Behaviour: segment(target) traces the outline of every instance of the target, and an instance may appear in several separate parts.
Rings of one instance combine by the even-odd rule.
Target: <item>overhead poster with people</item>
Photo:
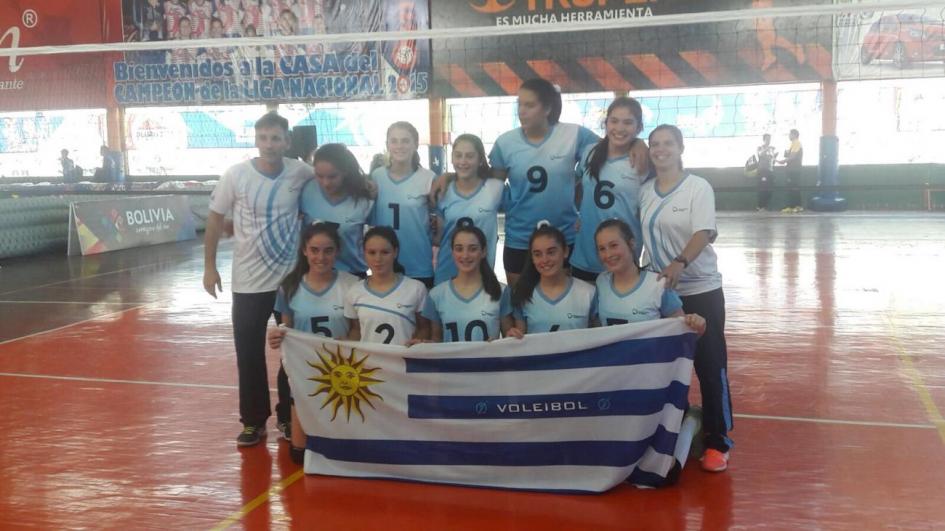
[[[729,22],[643,27],[616,30],[526,34],[512,33],[498,37],[434,40],[434,94],[445,97],[489,96],[515,94],[522,81],[535,76],[551,80],[567,92],[586,92],[811,81],[831,78],[832,17],[801,17],[759,18]],[[725,10],[760,9],[796,5],[793,0],[719,0],[707,3],[690,0],[611,0],[559,2],[526,0],[443,0],[433,3],[431,16],[434,29],[477,26],[526,27],[544,23],[568,24],[593,21],[606,22],[688,13],[717,12]],[[830,3],[817,0],[806,3]]]
[[[430,52],[427,40],[371,41],[332,43],[285,44],[262,46],[228,46],[225,39],[242,37],[295,36],[388,31],[409,31],[429,28],[429,12],[426,0],[367,0],[356,2],[327,0],[122,0],[125,41],[167,41],[167,50],[130,52],[113,65],[115,83],[112,97],[119,106],[190,105],[213,103],[306,102],[416,98],[426,96],[430,89]],[[185,48],[188,39],[221,39],[218,47]]]

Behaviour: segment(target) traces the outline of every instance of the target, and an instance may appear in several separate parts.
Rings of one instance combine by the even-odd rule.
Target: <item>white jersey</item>
[[[427,290],[421,282],[399,274],[398,280],[392,288],[384,293],[375,292],[368,287],[366,279],[361,281],[349,290],[345,302],[344,314],[347,319],[358,319],[361,333],[361,342],[405,345],[408,340],[412,338],[416,327],[417,314],[421,313],[427,304]]]
[[[513,311],[515,318],[525,321],[528,333],[552,332],[562,330],[580,329],[589,327],[595,295],[595,287],[590,283],[574,278],[569,278],[570,285],[555,299],[548,298],[542,291],[540,285],[536,285],[531,300],[521,308]]]
[[[428,195],[435,175],[429,169],[419,168],[410,175],[399,180],[391,179],[388,168],[379,168],[372,173],[371,177],[377,185],[377,196],[371,225],[392,227],[396,232],[400,245],[398,261],[404,268],[408,276],[415,278],[433,277],[433,263],[432,240]]]
[[[343,271],[335,271],[335,277],[327,287],[320,291],[315,291],[302,280],[293,296],[287,301],[281,286],[277,294],[275,309],[293,320],[293,329],[334,338],[345,338],[348,334],[348,321],[344,316],[344,303],[346,293],[361,280],[357,277]]]
[[[423,314],[427,318],[442,329],[443,342],[474,341],[485,341],[499,338],[501,333],[501,318],[512,313],[509,297],[510,293],[506,286],[501,284],[501,294],[499,300],[494,300],[482,287],[474,294],[467,298],[456,292],[452,279],[435,286],[430,292],[429,303]]]
[[[367,269],[363,254],[363,234],[373,209],[374,200],[349,196],[333,203],[324,193],[318,182],[313,180],[304,186],[300,199],[300,211],[306,224],[318,221],[330,223],[336,226],[342,245],[335,266],[340,270],[356,273],[364,273]]]
[[[710,184],[704,178],[687,173],[673,189],[664,194],[659,193],[655,187],[656,179],[649,180],[641,187],[641,216],[644,244],[650,260],[651,268],[659,272],[682,252],[694,233],[703,230],[709,231],[709,245],[683,270],[676,289],[681,296],[705,293],[722,287],[722,279],[717,267],[717,257],[711,244],[717,236],[714,193]]]
[[[602,326],[608,326],[659,319],[671,316],[682,308],[682,303],[674,290],[665,288],[665,281],[657,280],[658,274],[650,271],[640,271],[640,277],[635,285],[625,292],[619,292],[613,282],[613,273],[605,272],[599,275],[596,280],[597,293],[594,306],[594,312]]]
[[[251,160],[233,166],[226,170],[211,195],[209,209],[218,214],[226,215],[232,212],[235,242],[232,266],[231,291],[238,293],[253,293],[275,291],[284,277],[289,273],[296,261],[300,228],[298,201],[302,187],[313,175],[313,168],[297,160],[283,158],[283,169],[276,177],[269,177],[259,172]]]

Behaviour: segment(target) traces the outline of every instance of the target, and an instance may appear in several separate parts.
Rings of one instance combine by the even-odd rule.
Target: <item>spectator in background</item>
[[[74,182],[76,175],[75,171],[76,167],[74,161],[68,156],[70,152],[66,149],[62,149],[61,152],[60,161],[62,169],[62,173],[64,182]]]
[[[106,145],[102,145],[99,152],[102,156],[102,165],[100,179],[103,182],[111,184],[113,188],[124,188],[124,173],[122,157],[120,152],[109,149]]]
[[[771,134],[763,134],[763,144],[757,148],[756,153],[758,185],[758,200],[757,211],[764,211],[768,210],[772,193],[770,188],[773,184],[774,171],[774,164],[777,157],[776,149],[771,144]]]
[[[791,129],[789,133],[790,144],[789,148],[785,150],[783,159],[777,162],[786,166],[786,176],[788,192],[788,197],[787,204],[781,213],[797,213],[803,211],[800,187],[801,174],[803,154],[803,149],[799,137],[799,133],[797,129]]]

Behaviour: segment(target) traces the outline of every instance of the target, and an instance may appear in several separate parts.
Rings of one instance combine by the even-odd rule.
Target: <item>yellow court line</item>
[[[256,508],[267,502],[273,497],[277,495],[299,479],[304,476],[304,469],[300,469],[284,479],[277,484],[271,487],[265,492],[260,495],[243,506],[239,511],[235,512],[212,528],[212,531],[221,531],[226,529],[239,521]]]
[[[945,444],[945,419],[936,405],[923,380],[921,375],[913,363],[913,356],[907,353],[901,342],[899,333],[892,315],[887,313],[886,316],[891,332],[894,345],[903,364],[911,385],[918,396],[925,409],[927,415],[932,424],[935,425],[943,444]]]

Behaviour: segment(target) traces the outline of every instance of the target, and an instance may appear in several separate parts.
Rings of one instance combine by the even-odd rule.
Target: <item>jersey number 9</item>
[[[526,178],[531,184],[528,191],[536,193],[540,193],[546,189],[548,182],[548,175],[546,169],[540,166],[533,166],[526,171]]]

